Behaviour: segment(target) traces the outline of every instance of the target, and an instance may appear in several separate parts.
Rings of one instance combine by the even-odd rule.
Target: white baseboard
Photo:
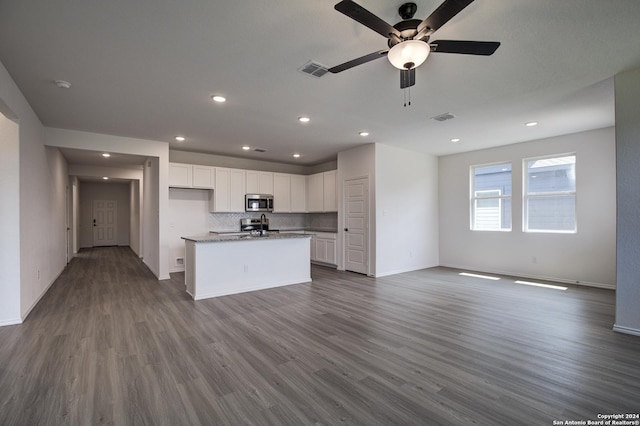
[[[613,331],[617,332],[636,336],[640,336],[640,329],[637,329],[628,327],[620,326],[616,324],[614,324],[613,329]]]
[[[615,290],[616,288],[615,284],[610,284],[582,281],[570,280],[561,278],[544,276],[531,274],[526,274],[515,272],[496,270],[473,267],[469,267],[460,265],[442,263],[438,266],[446,267],[474,272],[478,272],[501,275],[538,280],[548,281],[581,286]]]
[[[22,323],[39,302],[41,299],[48,291],[53,284],[60,276],[64,271],[64,268],[65,270],[67,264],[65,264],[65,265],[59,272],[52,281],[49,282],[49,283],[44,289],[38,297],[29,307],[22,315]]]
[[[380,272],[373,275],[376,279],[377,278],[409,272],[430,268],[438,266],[436,263],[431,265],[416,265],[410,266],[403,268]]]
[[[5,326],[22,324],[23,320],[21,318],[17,317],[18,318],[13,318],[7,319],[0,321],[0,327]]]

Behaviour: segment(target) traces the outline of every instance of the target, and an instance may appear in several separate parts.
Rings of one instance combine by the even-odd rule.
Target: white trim
[[[24,322],[23,321],[20,317],[16,318],[8,319],[0,321],[0,327],[14,325],[22,324]]]
[[[437,265],[422,265],[420,266],[411,266],[404,268],[396,269],[389,271],[385,271],[371,276],[378,278],[399,274],[404,273],[416,271],[431,268],[439,266]]]
[[[637,329],[628,327],[620,326],[616,324],[614,324],[613,329],[613,331],[620,333],[622,333],[636,336],[640,336],[640,329]]]
[[[39,302],[42,298],[48,291],[50,288],[55,282],[62,274],[66,268],[66,266],[69,264],[65,264],[64,266],[56,276],[42,291],[39,296],[24,313],[21,314],[22,319],[21,323],[26,318]]]

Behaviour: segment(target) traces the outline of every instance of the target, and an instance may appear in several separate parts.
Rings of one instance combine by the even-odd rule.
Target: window
[[[511,231],[511,205],[512,183],[512,168],[510,163],[495,164],[471,167],[471,229],[483,231]]]
[[[523,223],[525,232],[564,232],[569,233],[576,232],[576,176],[575,171],[576,157],[574,153],[560,156],[531,159],[524,159],[524,218]]]

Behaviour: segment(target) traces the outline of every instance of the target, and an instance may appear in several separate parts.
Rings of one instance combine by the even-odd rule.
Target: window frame
[[[489,163],[472,165],[469,168],[469,187],[470,189],[469,194],[470,230],[472,231],[487,232],[511,232],[513,229],[513,203],[512,199],[513,191],[513,165],[511,161],[501,161]],[[502,222],[502,208],[505,199],[511,201],[509,209],[511,217],[509,228],[491,229],[478,229],[476,226],[476,204],[477,200],[498,200],[500,223]],[[501,165],[507,166],[510,168],[511,178],[511,194],[507,195],[503,194],[501,189],[479,190],[475,188],[475,169],[480,168]],[[498,191],[500,195],[492,196],[478,197],[477,194],[484,192],[492,192],[494,191]]]
[[[577,171],[578,157],[575,152],[568,152],[534,157],[522,158],[522,184],[523,188],[522,197],[522,231],[525,233],[540,233],[563,234],[576,234],[578,229],[577,194]],[[534,161],[566,157],[574,156],[574,168],[575,178],[574,190],[570,191],[554,191],[529,193],[528,163]],[[568,197],[573,196],[574,208],[574,230],[568,230],[534,229],[529,229],[529,199],[541,199],[555,197]]]

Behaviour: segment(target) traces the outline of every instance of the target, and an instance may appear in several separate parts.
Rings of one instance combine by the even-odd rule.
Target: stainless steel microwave
[[[245,194],[245,211],[250,212],[273,212],[273,195],[267,194]]]

